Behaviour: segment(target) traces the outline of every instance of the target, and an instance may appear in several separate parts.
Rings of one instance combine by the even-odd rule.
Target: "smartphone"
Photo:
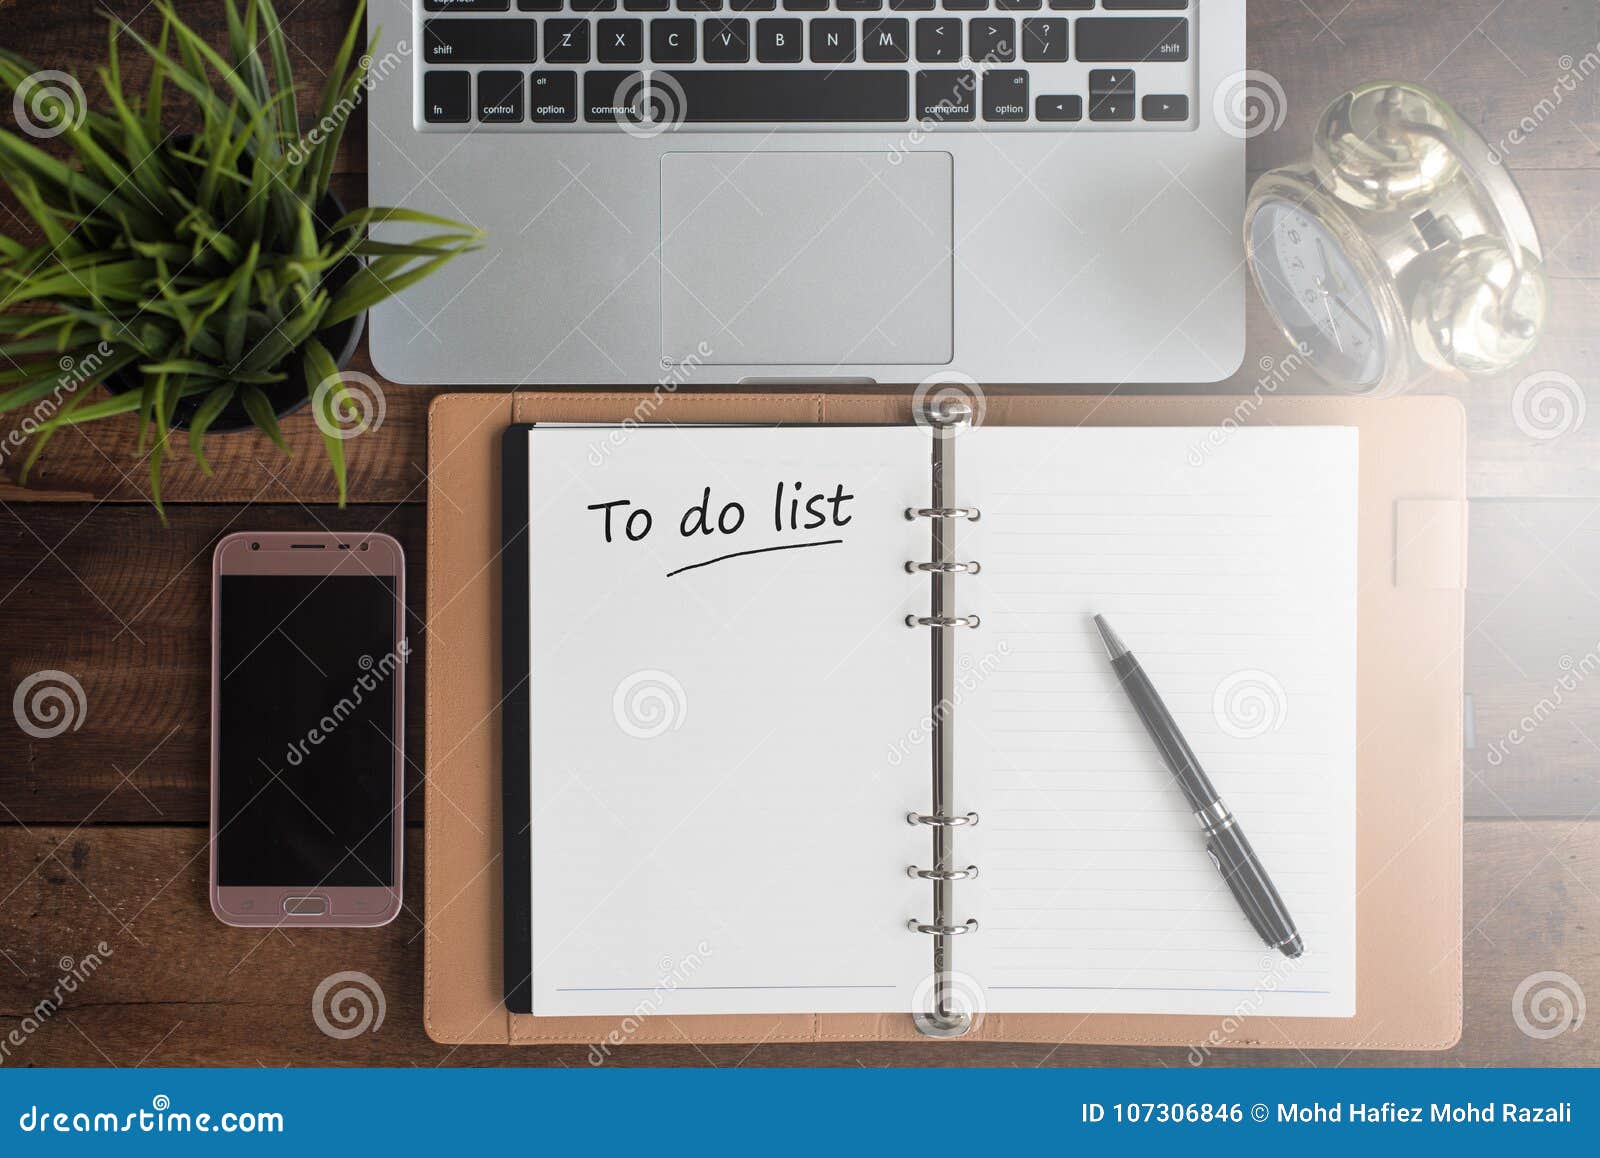
[[[405,631],[404,555],[399,542],[384,534],[278,533],[230,534],[219,543],[213,556],[210,891],[213,913],[226,924],[238,926],[380,926],[398,915],[402,899]]]

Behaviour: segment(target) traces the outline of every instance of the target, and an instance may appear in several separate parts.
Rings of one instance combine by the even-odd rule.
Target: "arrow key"
[[[1043,122],[1070,122],[1081,121],[1083,114],[1083,99],[1077,95],[1039,95],[1035,101],[1035,115],[1037,120]]]

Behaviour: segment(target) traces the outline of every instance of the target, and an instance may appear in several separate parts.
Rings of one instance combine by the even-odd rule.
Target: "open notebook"
[[[507,1005],[536,1015],[919,1011],[929,1002],[938,942],[941,984],[963,986],[967,1006],[998,1012],[1147,1012],[1349,1017],[1355,1008],[1355,652],[1357,437],[1351,428],[972,429],[941,440],[922,427],[517,427],[506,433],[505,682]],[[1294,962],[1263,946],[1208,860],[1196,823],[1114,677],[1089,616],[1105,613],[1141,660],[1271,873],[1308,946]],[[935,811],[979,814],[977,825],[948,831],[950,866],[977,866],[975,878],[935,887],[907,870],[931,865],[930,831],[906,818]],[[977,921],[969,936],[928,937],[907,925]],[[908,570],[939,558],[982,563],[976,575]],[[961,506],[982,518],[927,519],[907,512]],[[954,609],[962,627],[907,624]]]

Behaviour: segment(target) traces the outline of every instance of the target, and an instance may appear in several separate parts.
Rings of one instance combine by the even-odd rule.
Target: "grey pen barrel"
[[[1105,644],[1112,668],[1176,781],[1207,838],[1207,852],[1254,929],[1268,946],[1294,959],[1304,952],[1304,944],[1284,903],[1239,824],[1223,801],[1143,668],[1103,617],[1096,615],[1093,620]]]

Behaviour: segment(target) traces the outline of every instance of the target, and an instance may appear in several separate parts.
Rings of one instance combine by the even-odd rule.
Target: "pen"
[[[1220,797],[1144,670],[1103,617],[1097,614],[1092,618],[1103,640],[1114,671],[1187,800],[1207,840],[1207,854],[1224,879],[1244,913],[1265,943],[1292,958],[1300,957],[1305,947],[1283,902],[1239,824]]]

